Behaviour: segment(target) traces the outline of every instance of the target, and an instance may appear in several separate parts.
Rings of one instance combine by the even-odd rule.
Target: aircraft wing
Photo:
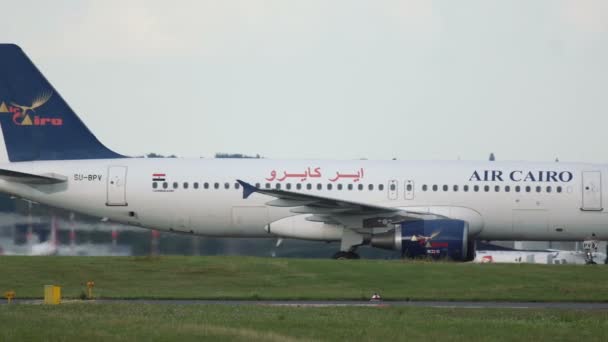
[[[385,226],[388,218],[390,223],[394,223],[399,221],[434,218],[438,217],[433,214],[407,211],[399,208],[388,207],[315,195],[276,189],[265,189],[259,188],[241,180],[236,180],[243,188],[243,198],[245,199],[255,192],[277,198],[266,203],[266,205],[278,207],[289,207],[291,212],[299,214],[312,214],[307,220],[312,221],[346,225],[353,220],[364,220],[364,226],[374,227],[375,219],[385,221],[379,226]]]

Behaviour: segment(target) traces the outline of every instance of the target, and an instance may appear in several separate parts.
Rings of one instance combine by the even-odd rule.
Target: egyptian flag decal
[[[163,182],[166,180],[166,174],[164,173],[154,173],[152,176],[152,180],[154,181]]]

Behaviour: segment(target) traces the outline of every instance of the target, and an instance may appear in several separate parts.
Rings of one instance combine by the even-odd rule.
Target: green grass
[[[368,299],[373,292],[380,292],[386,300],[480,300],[519,301],[608,301],[608,268],[601,266],[503,264],[438,263],[371,260],[354,261],[282,259],[243,257],[10,257],[0,257],[0,293],[10,289],[15,290],[18,298],[42,298],[44,284],[62,285],[63,298],[78,298],[89,279],[95,281],[94,296],[105,298],[244,299]]]
[[[29,305],[0,305],[0,341],[198,341],[202,340],[259,341],[343,340],[380,341],[412,340],[417,341],[508,341],[536,340],[569,341],[605,341],[605,333],[608,329],[608,311],[489,309],[453,309],[398,307],[372,308],[350,307],[302,308],[286,307],[189,305],[103,304],[64,304],[57,306]]]

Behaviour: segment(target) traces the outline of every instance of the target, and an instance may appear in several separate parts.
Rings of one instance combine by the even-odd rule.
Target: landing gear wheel
[[[349,252],[339,251],[340,252],[335,253],[332,258],[335,259],[339,260],[350,259],[360,259],[360,257],[357,253],[353,252]]]

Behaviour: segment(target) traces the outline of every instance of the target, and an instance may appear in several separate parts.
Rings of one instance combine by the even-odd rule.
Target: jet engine
[[[439,219],[434,220],[425,220],[405,221],[396,225],[394,229],[384,233],[376,234],[372,235],[370,244],[374,247],[400,251],[404,258],[414,258],[429,257],[433,259],[444,259],[456,261],[470,261],[474,259],[475,255],[475,241],[469,238],[469,230],[467,222],[461,220]]]

